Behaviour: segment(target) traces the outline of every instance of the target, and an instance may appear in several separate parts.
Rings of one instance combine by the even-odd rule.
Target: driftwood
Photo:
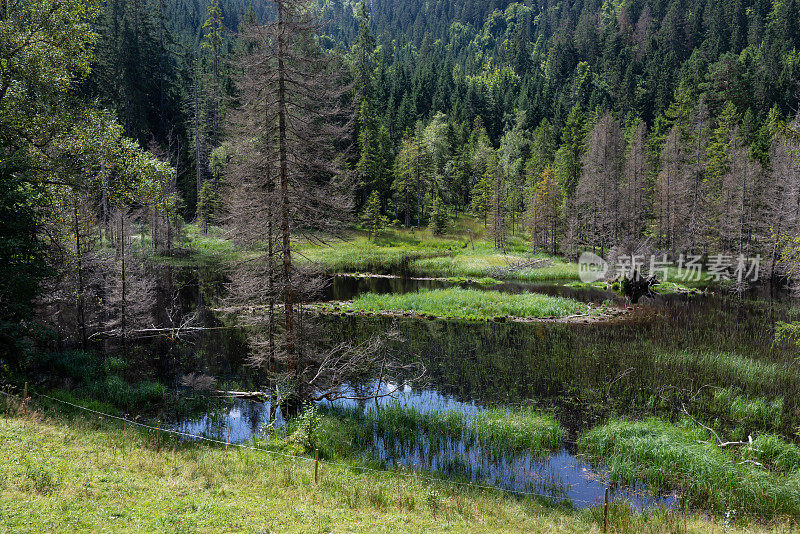
[[[261,392],[251,392],[233,391],[217,390],[216,392],[219,396],[236,398],[238,399],[258,401],[267,401],[270,397],[269,393]]]
[[[539,259],[533,259],[524,261],[510,265],[503,270],[508,273],[515,272],[525,269],[535,269],[547,267],[551,266],[553,264],[553,260],[544,258]]]

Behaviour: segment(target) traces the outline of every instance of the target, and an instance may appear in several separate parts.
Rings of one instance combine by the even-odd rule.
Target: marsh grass
[[[453,253],[447,245],[435,246],[416,246],[406,243],[385,242],[381,243],[369,241],[365,238],[357,238],[350,241],[342,241],[334,242],[327,246],[306,246],[301,248],[298,254],[300,261],[305,261],[317,264],[328,273],[360,273],[383,274],[411,274],[411,265],[415,260],[444,255]]]
[[[788,382],[796,382],[800,377],[797,366],[791,363],[770,362],[730,352],[714,350],[696,350],[690,351],[658,352],[653,360],[658,367],[680,372],[687,376],[702,377],[703,383],[734,385],[738,386],[743,394],[755,396],[767,389]]]
[[[560,447],[565,434],[559,423],[551,417],[528,408],[502,409],[489,409],[471,413],[455,410],[422,411],[416,408],[397,404],[367,410],[328,406],[322,409],[322,420],[316,440],[324,457],[352,462],[357,460],[372,468],[384,469],[406,464],[411,458],[416,472],[425,472],[432,476],[466,483],[489,480],[490,476],[483,466],[470,461],[469,455],[475,454],[493,461],[525,454],[539,455]],[[272,446],[281,439],[271,438]]]
[[[774,471],[783,472],[800,472],[800,447],[792,443],[788,442],[780,436],[769,434],[764,434],[757,437],[754,441],[752,446],[744,450],[745,456],[760,462],[767,466]]]
[[[70,389],[56,388],[51,395],[66,401],[81,404],[90,403],[96,405],[96,409],[103,411],[148,412],[171,407],[185,411],[191,408],[188,402],[176,403],[176,393],[161,382],[141,377],[133,364],[113,356],[103,357],[85,351],[67,351],[65,352],[36,352],[29,360],[29,369],[35,372],[46,383],[67,383]]]
[[[720,448],[711,434],[686,420],[677,425],[655,417],[642,421],[613,419],[603,426],[589,430],[580,437],[580,449],[605,463],[611,483],[645,481],[657,490],[681,492],[694,506],[708,507],[718,513],[735,510],[739,515],[754,514],[763,518],[796,517],[800,514],[800,472],[788,470],[769,471],[742,460],[748,453]]]
[[[470,434],[485,447],[491,448],[500,446],[504,449],[513,451],[526,450],[537,452],[547,450],[553,450],[560,446],[565,434],[564,430],[555,419],[529,408],[507,409],[494,408],[479,411],[470,422],[469,429]]]
[[[332,240],[323,246],[307,244],[298,246],[299,257],[303,260],[319,264],[328,273],[353,273],[398,274],[423,277],[458,278],[482,278],[502,276],[506,279],[522,281],[558,280],[573,280],[578,278],[577,265],[543,255],[528,256],[528,247],[524,239],[518,237],[512,240],[505,253],[498,251],[487,241],[480,239],[469,241],[464,234],[451,234],[443,236],[432,236],[428,230],[411,232],[406,230],[391,230],[372,240],[358,235],[347,240]],[[552,259],[553,265],[544,268],[504,272],[509,266],[537,257]]]
[[[588,305],[571,299],[534,293],[514,294],[506,294],[494,291],[485,291],[470,289],[450,288],[437,290],[422,290],[416,293],[394,294],[363,294],[350,303],[343,304],[341,308],[349,311],[360,312],[379,312],[383,311],[402,312],[446,318],[455,318],[473,320],[482,320],[497,317],[532,318],[559,318],[577,314],[589,313],[590,309]]]
[[[769,400],[763,397],[749,398],[740,394],[736,388],[719,388],[714,390],[711,402],[711,408],[713,412],[736,424],[742,429],[739,434],[735,435],[735,439],[745,439],[744,431],[748,429],[780,429],[784,411],[784,399],[781,397],[773,400]]]
[[[425,411],[397,404],[392,404],[378,409],[362,412],[358,418],[365,423],[365,428],[376,436],[394,441],[411,442],[424,438],[429,442],[443,442],[449,440],[462,440],[468,443],[477,443],[486,448],[504,452],[524,451],[541,452],[557,448],[562,442],[564,431],[560,424],[553,418],[528,408],[507,409],[497,408],[479,410],[474,414],[468,414],[458,410]]]

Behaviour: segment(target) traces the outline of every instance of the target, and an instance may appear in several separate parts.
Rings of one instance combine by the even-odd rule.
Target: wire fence
[[[471,482],[463,482],[429,476],[419,473],[406,473],[395,470],[379,469],[341,462],[325,461],[324,465],[342,470],[366,472],[427,482],[446,486],[461,487],[484,491],[491,491],[513,496],[542,498],[550,502],[561,502],[568,501],[574,504],[603,507],[604,503],[602,499],[592,501],[565,497],[560,499],[552,494],[507,489],[502,487]],[[159,433],[216,445],[254,451],[265,454],[313,464],[321,463],[318,458],[290,454],[245,444],[226,441],[146,423],[92,409],[84,406],[43,394],[31,392],[33,396],[67,406],[114,421]],[[686,515],[702,516],[711,519],[719,515],[725,522],[741,518],[748,518],[756,520],[765,520],[761,514],[728,510],[722,512],[706,509],[681,506],[671,511]],[[31,399],[0,390],[0,394],[23,403]],[[612,498],[605,506],[624,504],[624,499],[615,502]],[[791,528],[794,533],[797,525],[796,518],[792,518]]]

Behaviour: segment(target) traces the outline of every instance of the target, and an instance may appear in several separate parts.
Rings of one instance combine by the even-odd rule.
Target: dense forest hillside
[[[794,0],[716,2],[712,0],[561,1],[397,0],[351,1],[151,0],[43,7],[25,0],[3,20],[2,100],[6,174],[4,203],[21,218],[9,231],[28,236],[26,265],[57,244],[59,253],[48,257],[54,272],[68,271],[78,295],[101,278],[103,250],[110,242],[119,259],[132,251],[125,239],[138,232],[140,250],[171,254],[185,222],[196,222],[203,233],[215,225],[231,230],[268,204],[271,233],[277,185],[281,184],[281,253],[285,255],[314,231],[338,231],[354,222],[373,236],[384,227],[429,227],[439,235],[462,213],[480,219],[498,249],[505,250],[509,235],[523,238],[533,251],[576,257],[583,250],[624,250],[640,243],[676,258],[683,254],[764,257],[772,276],[792,275],[800,226],[800,175],[796,118],[800,86],[800,2]],[[283,4],[298,17],[287,42],[274,31],[287,26],[280,16]],[[35,269],[24,269],[20,282],[35,295]],[[64,58],[64,64],[49,70],[37,67],[48,58]],[[279,239],[249,234],[250,245]],[[324,212],[335,204],[336,224]],[[292,87],[276,87],[276,75]],[[117,273],[126,292],[128,277]],[[36,48],[39,36],[50,48]],[[260,197],[258,207],[242,204]]]
[[[534,187],[542,170],[549,165],[567,198],[577,185],[585,136],[606,110],[629,135],[641,119],[648,130],[649,175],[658,174],[660,149],[678,116],[692,115],[687,105],[700,103],[712,126],[725,110],[736,115],[737,136],[755,159],[765,166],[775,122],[792,119],[800,92],[800,24],[800,6],[796,0],[747,2],[684,1],[660,2],[535,2],[375,1],[365,4],[335,1],[321,2],[321,43],[326,49],[347,55],[351,64],[357,109],[367,102],[353,139],[369,135],[358,143],[363,156],[369,151],[379,169],[363,170],[362,189],[356,196],[360,207],[375,189],[390,219],[404,220],[397,205],[397,189],[404,187],[390,175],[405,136],[436,120],[444,123],[451,146],[462,146],[484,129],[490,146],[500,148],[514,130],[519,154],[502,156],[508,161],[521,158],[535,176],[517,180],[514,198],[527,196],[522,189]],[[172,154],[187,215],[195,212],[199,172],[209,178],[208,156],[221,141],[219,129],[225,110],[235,98],[229,54],[235,50],[239,25],[248,12],[261,21],[275,16],[268,4],[231,0],[213,4],[184,0],[163,0],[155,4],[108,2],[97,26],[100,37],[94,71],[85,91],[115,111],[126,132],[146,146],[154,141]],[[456,176],[448,176],[444,203],[461,210],[475,201],[474,168],[466,179],[465,159],[450,151],[438,155],[434,175],[442,173],[447,159]],[[523,213],[525,197],[508,209]]]

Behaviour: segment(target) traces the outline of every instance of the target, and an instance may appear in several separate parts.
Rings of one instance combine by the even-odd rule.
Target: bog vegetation
[[[516,295],[504,294],[500,292],[454,288],[448,289],[401,294],[363,294],[352,302],[339,305],[342,310],[358,312],[408,312],[415,315],[469,319],[474,320],[497,318],[562,318],[570,315],[587,314],[591,309],[585,304],[569,299],[532,293]]]

